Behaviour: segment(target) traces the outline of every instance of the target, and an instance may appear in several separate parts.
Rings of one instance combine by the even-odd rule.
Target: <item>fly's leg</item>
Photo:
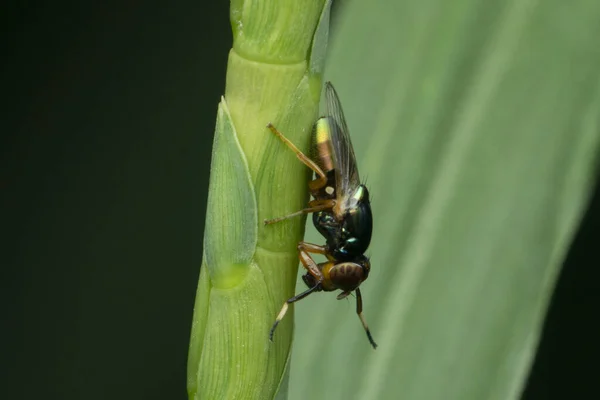
[[[303,153],[288,139],[270,123],[266,127],[274,134],[286,145],[296,154],[297,158],[309,168],[318,176],[318,178],[310,182],[309,186],[311,190],[317,190],[322,188],[326,186],[327,182],[327,178],[325,174],[322,170],[316,163]]]
[[[319,254],[323,255],[327,257],[329,261],[334,261],[334,259],[328,250],[326,246],[317,245],[305,242],[300,242],[297,247],[298,251],[306,253]]]
[[[309,207],[285,216],[267,220],[264,220],[264,224],[267,225],[273,224],[281,221],[301,215],[306,214],[312,213],[325,210],[332,209],[335,204],[335,200],[331,199],[320,199],[318,200],[313,200],[308,203]]]
[[[317,175],[317,178],[309,182],[309,189],[312,193],[318,191],[326,186],[328,181],[327,177],[321,168],[312,160],[302,152],[288,139],[270,123],[266,127],[295,153],[297,158],[309,168]],[[267,220],[263,220],[265,225],[269,225],[291,218],[302,215],[334,208],[335,200],[331,199],[321,199],[319,200],[314,200],[309,202],[307,208],[298,211],[285,216]]]
[[[344,299],[351,294],[351,291],[346,291],[337,295],[336,298],[337,300],[341,300]]]
[[[288,310],[289,305],[306,297],[315,291],[319,291],[319,283],[311,288],[287,300],[284,304],[277,317],[275,322],[272,327],[270,331],[269,336],[270,341],[273,341],[273,337],[275,330],[279,323],[284,317]]]
[[[362,297],[359,288],[355,289],[356,295],[357,307],[356,311],[359,318],[360,319],[366,333],[369,341],[373,348],[376,349],[377,345],[374,341],[370,331],[362,313]]]
[[[269,333],[269,339],[273,342],[273,336],[276,328],[281,320],[283,319],[287,312],[290,304],[294,303],[306,297],[312,293],[321,290],[321,284],[323,280],[323,276],[316,263],[312,258],[307,251],[303,250],[300,246],[305,242],[301,242],[298,246],[299,252],[299,258],[303,266],[315,279],[316,284],[312,287],[305,291],[287,300],[283,305]],[[316,247],[320,247],[322,246],[310,245]]]

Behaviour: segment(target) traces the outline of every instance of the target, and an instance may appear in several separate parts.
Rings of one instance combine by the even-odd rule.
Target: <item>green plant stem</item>
[[[231,15],[234,43],[229,55],[225,95],[219,106],[214,142],[204,242],[204,255],[195,307],[188,363],[188,391],[190,399],[270,399],[276,395],[284,377],[292,341],[293,312],[279,325],[273,344],[268,339],[269,330],[282,303],[293,294],[298,266],[296,245],[303,237],[305,218],[298,218],[265,227],[262,220],[287,214],[305,207],[309,172],[282,143],[265,128],[270,121],[303,151],[309,150],[311,128],[318,111],[323,63],[327,40],[330,3],[323,0],[307,0],[291,2],[269,1],[231,1]]]

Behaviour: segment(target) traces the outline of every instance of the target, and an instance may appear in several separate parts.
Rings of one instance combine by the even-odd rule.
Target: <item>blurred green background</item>
[[[227,1],[162,3],[133,1],[98,4],[34,2],[8,5],[3,16],[5,30],[2,125],[0,148],[0,223],[2,235],[2,288],[3,320],[4,398],[91,399],[146,399],[185,398],[186,362],[193,303],[201,258],[210,155],[217,104],[225,86],[226,59],[231,43]],[[597,245],[600,234],[600,195],[597,190],[556,288],[539,352],[524,398],[529,399],[581,398],[598,392],[596,385],[600,329],[595,323],[600,296]]]

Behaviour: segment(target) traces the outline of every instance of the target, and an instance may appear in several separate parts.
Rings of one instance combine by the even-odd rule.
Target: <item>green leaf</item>
[[[369,280],[362,285],[365,315],[379,348],[373,352],[355,315],[353,299],[336,302],[334,293],[318,293],[296,304],[296,337],[290,376],[290,399],[518,399],[530,368],[553,286],[591,192],[600,139],[600,23],[600,3],[592,0],[571,2],[521,0],[501,1],[381,0],[348,2],[338,19],[326,75],[335,84],[344,107],[362,175],[373,196],[374,232],[371,248],[372,268]],[[323,244],[323,239],[311,227],[306,240]]]
[[[236,286],[246,278],[247,268],[252,259],[257,241],[257,220],[255,192],[250,176],[246,159],[239,143],[225,100],[221,100],[218,111],[211,166],[211,176],[206,217],[206,231],[212,233],[204,237],[204,251],[206,263],[213,287],[228,288]]]

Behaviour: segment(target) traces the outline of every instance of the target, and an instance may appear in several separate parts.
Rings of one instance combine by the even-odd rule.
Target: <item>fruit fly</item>
[[[360,181],[354,152],[339,98],[331,82],[326,82],[325,87],[327,115],[318,119],[313,127],[311,157],[308,157],[271,124],[266,127],[295,153],[298,159],[314,172],[314,179],[309,182],[309,192],[313,198],[306,208],[280,218],[265,220],[265,224],[273,224],[292,217],[313,213],[313,222],[316,228],[327,240],[324,246],[301,242],[297,246],[300,261],[307,272],[302,278],[309,289],[285,301],[270,332],[271,341],[278,323],[284,318],[290,304],[299,301],[314,292],[342,290],[336,299],[342,299],[354,292],[356,296],[356,311],[373,348],[377,347],[362,313],[362,299],[359,285],[367,279],[370,269],[370,261],[364,254],[370,244],[372,232],[372,216],[368,190]],[[320,254],[327,258],[326,262],[316,263],[310,254]]]

